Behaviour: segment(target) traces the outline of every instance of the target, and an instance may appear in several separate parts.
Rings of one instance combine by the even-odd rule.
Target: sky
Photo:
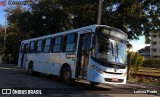
[[[0,5],[0,25],[4,25],[5,21],[5,19],[4,15],[5,15],[4,11],[3,11],[5,7]],[[1,0],[0,1],[1,3]]]
[[[145,44],[145,37],[144,36],[140,36],[139,39],[140,40],[136,40],[128,41],[132,44],[133,48],[129,51],[133,51],[134,52],[140,49],[146,47],[144,46],[149,46],[149,44]]]
[[[132,44],[133,48],[132,47],[131,51],[135,51],[134,52],[140,49],[146,47],[144,46],[149,46],[145,44],[145,40],[144,36],[140,36],[139,39],[140,40],[133,40],[129,42]],[[4,13],[5,6],[1,6],[0,4],[0,25],[3,25],[4,27],[5,19],[5,11]],[[0,2],[2,1],[4,0],[0,0]]]

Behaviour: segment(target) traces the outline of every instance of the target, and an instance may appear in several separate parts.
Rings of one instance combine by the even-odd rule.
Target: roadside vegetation
[[[144,83],[148,84],[152,84],[155,85],[160,86],[160,68],[156,68],[144,67],[140,67],[139,71],[137,72],[136,73],[132,67],[130,73],[131,75],[129,79],[129,81],[136,82]]]
[[[131,65],[134,69],[134,71],[138,71],[139,69],[142,65],[145,59],[142,55],[141,57],[138,52],[133,52],[131,55]]]
[[[137,65],[131,64],[130,73],[129,81],[136,82],[144,83],[148,84],[152,84],[155,85],[160,86],[160,59],[156,58],[152,58],[154,59],[144,59],[142,63],[143,64]],[[136,68],[139,68],[137,69],[135,69],[135,68],[136,65]],[[133,57],[132,55],[131,57]],[[134,57],[135,59],[135,56]],[[132,61],[131,62],[132,64]]]
[[[160,58],[146,58],[148,59],[144,59],[146,60],[144,61],[142,66],[144,67],[148,67],[159,68],[160,69]],[[160,70],[159,70],[159,71],[160,71]]]

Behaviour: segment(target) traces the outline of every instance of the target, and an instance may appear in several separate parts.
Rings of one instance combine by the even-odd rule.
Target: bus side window
[[[63,51],[68,52],[74,52],[76,49],[77,36],[77,32],[76,34],[70,34],[65,37],[65,44],[64,48],[65,50]]]
[[[36,53],[40,53],[42,49],[42,40],[38,40],[36,46]]]
[[[53,38],[52,45],[53,43],[52,48],[52,52],[57,53],[61,51],[61,46],[62,40],[62,36],[58,36],[58,37]]]
[[[28,53],[33,53],[34,52],[34,48],[35,42],[33,40],[31,43],[30,41],[29,49]]]
[[[51,38],[47,38],[49,39],[45,39],[44,42],[44,46],[43,51],[44,53],[48,53],[50,50]]]

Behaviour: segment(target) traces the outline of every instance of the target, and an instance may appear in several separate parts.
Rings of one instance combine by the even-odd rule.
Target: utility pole
[[[99,0],[99,6],[98,13],[98,17],[97,24],[100,25],[101,24],[102,14],[102,6],[103,0]]]
[[[4,37],[3,50],[3,55],[2,59],[4,59],[2,61],[4,62],[5,53],[6,45],[5,47],[6,41],[6,32],[7,28],[6,21],[7,16],[5,14],[5,20],[4,33]]]
[[[155,11],[153,14],[153,23],[154,27],[152,32],[151,33],[151,49],[152,47],[151,52],[151,58],[153,62],[153,50],[154,52],[153,45],[153,36],[157,34],[154,33],[156,33],[155,26]]]

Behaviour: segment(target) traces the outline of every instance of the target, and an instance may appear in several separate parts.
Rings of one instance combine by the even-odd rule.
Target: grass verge
[[[157,85],[155,86],[160,86],[160,68],[153,68],[145,67],[141,67],[137,73],[137,71],[133,71],[135,70],[131,67],[130,76],[129,81],[136,82],[144,83],[148,84]]]

